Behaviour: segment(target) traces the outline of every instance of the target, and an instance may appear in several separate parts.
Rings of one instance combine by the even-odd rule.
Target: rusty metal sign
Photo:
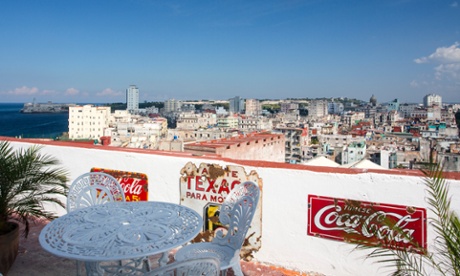
[[[108,174],[114,177],[121,185],[124,191],[126,201],[148,201],[148,179],[146,174],[141,173],[131,172],[116,170],[100,168],[91,168],[91,172],[103,172]]]
[[[259,250],[261,245],[262,191],[262,180],[254,170],[247,174],[242,166],[234,166],[230,165],[225,167],[215,164],[201,163],[198,168],[193,162],[188,162],[181,170],[180,186],[181,200],[181,204],[191,208],[201,214],[203,218],[203,231],[195,238],[194,242],[209,241],[213,239],[216,230],[226,227],[219,222],[219,207],[224,201],[229,192],[240,184],[246,181],[251,181],[258,184],[261,191],[261,196],[252,222],[241,251],[241,257],[247,260],[252,259],[252,252]]]
[[[308,195],[308,221],[307,234],[313,236],[325,238],[379,246],[401,250],[411,250],[418,253],[424,254],[427,248],[427,224],[426,209],[416,207],[400,205],[343,199],[313,195]]]

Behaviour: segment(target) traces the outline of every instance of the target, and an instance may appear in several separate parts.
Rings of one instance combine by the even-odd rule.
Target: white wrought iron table
[[[45,250],[55,255],[66,258],[89,262],[112,261],[141,258],[147,256],[165,252],[184,244],[194,238],[202,228],[203,221],[200,215],[195,211],[185,206],[163,202],[143,201],[145,202],[113,202],[89,207],[76,210],[60,217],[47,224],[40,233],[39,242]]]

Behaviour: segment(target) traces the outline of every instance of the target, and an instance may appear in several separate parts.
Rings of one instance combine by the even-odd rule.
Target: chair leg
[[[237,276],[244,276],[240,265],[238,262],[237,264],[233,265],[232,268],[234,272],[234,275]]]

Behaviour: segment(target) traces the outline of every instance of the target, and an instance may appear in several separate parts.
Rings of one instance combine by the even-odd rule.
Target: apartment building
[[[239,118],[236,116],[231,115],[231,116],[217,118],[217,125],[219,128],[230,129],[238,129],[239,123]]]
[[[229,112],[234,114],[238,113],[242,113],[242,112],[244,109],[244,99],[243,99],[238,96],[235,97],[230,99],[229,100]]]
[[[245,114],[248,116],[259,116],[261,115],[262,107],[261,103],[256,99],[246,99],[245,108]]]
[[[73,106],[69,107],[69,139],[75,140],[82,139],[93,139],[98,140],[104,135],[104,131],[109,125],[109,120],[111,113],[111,108],[104,106],[85,105],[83,106]]]
[[[182,102],[178,100],[172,99],[171,99],[164,102],[164,112],[176,112],[181,110]]]
[[[430,106],[436,105],[440,107],[442,107],[442,98],[440,95],[434,94],[427,94],[423,99],[423,103],[425,107],[432,107]]]
[[[127,108],[128,112],[135,114],[137,114],[139,110],[139,89],[134,85],[130,85],[130,87],[126,89],[126,96]]]
[[[285,162],[293,164],[299,164],[308,159],[306,155],[306,149],[309,145],[309,137],[307,128],[289,127],[278,127],[273,130],[273,133],[280,133],[284,135],[285,139]]]
[[[199,114],[194,113],[186,112],[188,113],[183,113],[179,114],[179,115],[176,122],[176,128],[181,129],[186,129],[193,130],[201,128],[206,128],[211,127],[217,125],[217,119],[216,114],[212,113],[197,113]]]
[[[328,115],[328,105],[327,101],[323,100],[312,100],[310,103],[308,110],[308,116],[314,118],[320,118],[325,116]]]
[[[362,142],[353,142],[348,145],[344,146],[341,156],[341,165],[343,165],[353,163],[362,160],[366,155],[366,143]]]

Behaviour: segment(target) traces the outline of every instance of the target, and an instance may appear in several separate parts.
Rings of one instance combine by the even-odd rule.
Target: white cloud
[[[448,47],[441,47],[437,48],[435,52],[428,56],[419,58],[414,60],[414,62],[419,64],[424,63],[435,63],[439,64],[434,68],[435,73],[434,75],[436,80],[460,80],[460,50],[459,46],[460,44],[457,42],[452,45]]]
[[[442,64],[436,67],[435,70],[435,75],[438,80],[443,79],[444,75],[445,76],[455,79],[459,79],[460,81],[460,63],[452,63],[450,64]]]
[[[453,2],[450,6],[454,8],[458,7],[458,2]]]
[[[77,89],[73,88],[68,88],[65,93],[65,95],[70,95],[75,96],[73,95],[77,95],[81,92]]]
[[[33,87],[21,86],[23,87],[16,88],[13,90],[8,91],[7,94],[16,95],[34,95],[39,93],[39,89],[37,87]]]
[[[122,93],[118,91],[115,91],[110,88],[107,88],[102,91],[98,93],[95,94],[98,96],[110,96],[108,97],[116,96],[120,96]]]
[[[43,90],[41,93],[41,94],[46,95],[58,94],[57,93],[57,92],[53,90]]]
[[[459,63],[460,61],[460,48],[458,48],[459,45],[458,41],[451,46],[449,47],[438,47],[434,53],[427,57],[423,57],[413,60],[417,63],[427,63],[431,61],[441,63]]]

